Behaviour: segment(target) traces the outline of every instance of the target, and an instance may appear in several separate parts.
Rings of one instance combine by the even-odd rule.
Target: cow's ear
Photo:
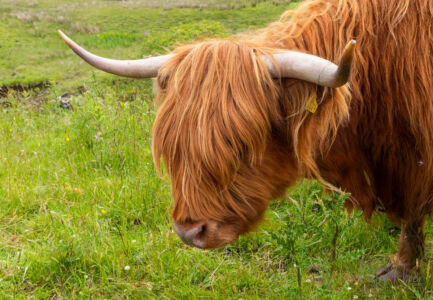
[[[165,68],[161,68],[156,78],[153,79],[153,93],[155,97],[155,102],[157,106],[161,105],[164,100],[166,92],[167,92],[167,88],[170,78],[170,73],[172,73]]]
[[[166,90],[168,83],[170,77],[171,71],[166,68],[162,68],[158,74],[156,81],[159,89],[163,91]]]

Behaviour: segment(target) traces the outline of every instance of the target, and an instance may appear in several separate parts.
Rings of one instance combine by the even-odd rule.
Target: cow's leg
[[[379,270],[377,274],[380,280],[395,282],[399,280],[408,281],[414,279],[419,271],[417,264],[417,261],[423,256],[424,248],[424,241],[425,237],[424,230],[424,219],[420,220],[414,221],[403,224],[402,225],[399,243],[398,251],[392,263]]]

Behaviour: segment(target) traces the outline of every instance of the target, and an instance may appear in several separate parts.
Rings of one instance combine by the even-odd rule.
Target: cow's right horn
[[[85,61],[96,68],[109,73],[122,76],[136,78],[151,78],[157,76],[159,68],[165,64],[172,55],[170,54],[161,56],[151,57],[145,59],[133,60],[119,60],[109,59],[94,55],[78,45],[63,33],[62,31],[58,30],[58,33],[70,48]]]

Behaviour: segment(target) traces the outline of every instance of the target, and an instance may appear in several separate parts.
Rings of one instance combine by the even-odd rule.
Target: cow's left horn
[[[264,60],[272,77],[277,78],[293,78],[303,80],[323,86],[334,88],[344,85],[348,80],[350,75],[356,42],[352,39],[346,46],[341,57],[340,62],[338,66],[329,61],[313,55],[292,51],[287,51],[273,55],[275,61],[278,65],[278,69],[269,57],[263,57]]]
[[[159,68],[165,64],[172,55],[171,54],[167,55],[159,56],[136,60],[119,60],[109,59],[94,55],[78,45],[63,33],[62,31],[58,30],[58,33],[70,48],[85,61],[96,68],[101,70],[107,72],[117,75],[136,78],[151,78],[157,76]]]

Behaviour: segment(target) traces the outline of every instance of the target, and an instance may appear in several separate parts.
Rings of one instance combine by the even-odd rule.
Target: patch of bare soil
[[[81,86],[76,91],[62,94],[62,95],[55,98],[52,92],[52,84],[47,81],[31,84],[15,84],[7,86],[0,86],[0,109],[7,109],[12,106],[13,103],[18,103],[31,109],[44,109],[41,106],[49,101],[58,102],[61,108],[69,109],[73,109],[71,102],[72,97],[78,97],[86,91],[85,87]]]
[[[33,108],[39,109],[44,100],[50,95],[51,91],[51,83],[47,82],[38,82],[40,83],[28,84],[15,84],[7,86],[0,86],[0,108],[6,109],[12,106],[12,99],[24,104]]]
[[[30,84],[14,84],[7,86],[1,86],[0,89],[0,98],[4,98],[8,97],[9,93],[21,93],[30,91],[35,90],[42,91],[50,88],[51,87],[51,83],[46,81],[42,82]]]

